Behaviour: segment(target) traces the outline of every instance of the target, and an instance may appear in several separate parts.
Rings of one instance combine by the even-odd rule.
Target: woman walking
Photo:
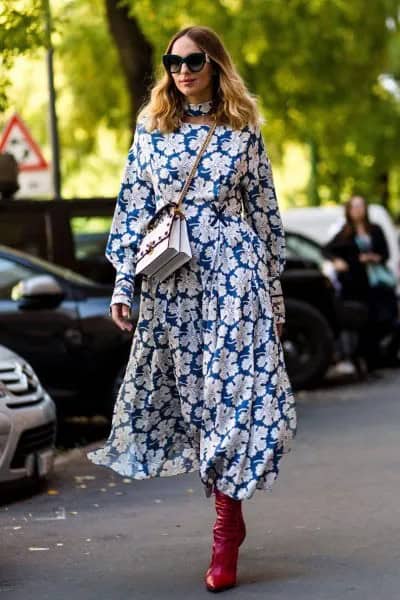
[[[216,518],[211,560],[205,579],[207,590],[218,591],[235,586],[238,550],[246,534],[241,508],[242,500],[251,498],[256,489],[270,490],[277,475],[282,455],[290,451],[296,431],[295,400],[287,377],[280,337],[285,317],[280,278],[284,263],[284,239],[270,165],[264,149],[257,107],[217,35],[207,27],[189,27],[177,33],[171,40],[163,57],[164,75],[153,87],[149,101],[139,115],[105,254],[117,271],[110,311],[116,324],[122,328],[132,328],[127,318],[132,299],[135,277],[135,255],[150,221],[160,209],[176,201],[203,142],[212,134],[182,204],[189,230],[192,258],[166,279],[158,283],[147,277],[142,278],[140,309],[126,372],[114,409],[111,432],[104,446],[88,454],[89,460],[135,479],[174,475],[198,470],[207,497],[215,495]]]

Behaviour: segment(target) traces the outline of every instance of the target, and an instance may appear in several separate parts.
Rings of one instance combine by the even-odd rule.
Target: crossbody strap
[[[178,202],[175,209],[175,214],[181,212],[181,208],[183,199],[187,192],[194,175],[197,169],[200,160],[203,154],[209,143],[217,125],[215,116],[214,121],[210,128],[206,137],[199,151],[191,170],[181,191]]]

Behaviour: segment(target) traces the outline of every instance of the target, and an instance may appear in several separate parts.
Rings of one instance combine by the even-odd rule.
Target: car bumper
[[[32,406],[10,408],[4,407],[0,413],[0,483],[10,482],[31,477],[45,477],[52,471],[55,451],[56,419],[56,411],[54,403],[46,393],[40,402]]]

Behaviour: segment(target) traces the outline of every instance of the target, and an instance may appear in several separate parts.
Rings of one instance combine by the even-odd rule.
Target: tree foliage
[[[54,39],[56,62],[57,87],[59,99],[59,115],[62,145],[64,152],[64,171],[66,175],[80,168],[85,157],[98,151],[98,130],[114,131],[121,140],[121,147],[125,148],[129,141],[128,129],[129,115],[129,99],[119,63],[116,49],[111,40],[105,18],[103,0],[70,0],[62,3],[54,13],[56,32]]]
[[[11,66],[14,57],[24,53],[31,52],[44,44],[44,33],[41,16],[42,6],[41,0],[3,0],[0,4],[0,111],[5,108],[6,102],[6,91],[9,84],[7,73]]]
[[[200,0],[102,0],[52,0],[55,30],[56,81],[59,101],[59,119],[61,126],[64,174],[71,175],[84,167],[88,160],[101,150],[99,132],[113,132],[117,147],[125,148],[130,137],[133,114],[143,98],[143,85],[128,82],[129,61],[136,64],[143,56],[134,55],[124,39],[110,36],[110,5],[127,7],[131,17],[139,25],[138,40],[141,35],[152,45],[155,72],[162,68],[160,58],[170,37],[179,28],[192,24],[209,25],[219,33],[250,90],[258,96],[266,121],[264,135],[275,160],[284,154],[287,142],[298,143],[308,150],[314,178],[308,194],[308,201],[340,200],[356,189],[370,198],[387,201],[390,181],[398,181],[400,150],[396,141],[400,127],[399,98],[396,82],[400,82],[399,0],[375,0],[366,7],[364,0],[218,0],[211,2]],[[0,41],[4,61],[43,44],[42,0],[3,0],[0,10]]]
[[[286,0],[221,0],[207,3],[190,0],[177,0],[166,3],[162,0],[125,0],[156,48],[155,55],[159,57],[164,50],[169,37],[180,27],[198,23],[213,27],[221,36],[251,91],[257,94],[268,120],[265,137],[279,152],[286,141],[293,140],[314,147],[315,164],[317,199],[337,199],[355,189],[374,197],[385,196],[381,188],[384,175],[399,164],[400,152],[396,140],[400,125],[399,101],[380,84],[380,75],[394,71],[400,75],[400,55],[398,21],[398,0],[375,0],[366,7],[364,0]]]
[[[123,158],[130,140],[129,123],[129,96],[125,87],[116,49],[109,35],[103,0],[51,0],[52,14],[55,80],[57,95],[57,107],[61,149],[63,190],[66,195],[106,195],[115,192],[115,182],[119,175]],[[37,59],[28,61],[32,72],[20,67],[18,72],[19,60],[12,72],[14,79],[12,94],[13,109],[18,110],[28,121],[34,135],[45,148],[48,142],[48,105],[47,78],[45,69],[44,4],[42,0],[37,2],[35,11],[26,15],[31,21],[14,19],[15,0],[11,0],[3,13],[10,32],[15,32],[30,22],[37,33],[36,37],[21,36],[21,42],[12,46],[12,58],[24,53]]]

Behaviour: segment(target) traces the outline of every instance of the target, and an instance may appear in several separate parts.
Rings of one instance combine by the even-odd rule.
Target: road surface
[[[383,380],[333,387],[297,395],[298,431],[292,451],[282,458],[280,475],[271,492],[259,492],[243,505],[248,534],[240,553],[238,588],[223,593],[224,598],[283,600],[398,600],[400,596],[400,372],[386,370]],[[84,457],[87,449],[74,450],[59,459],[54,476],[41,493],[12,501],[0,507],[2,538],[0,562],[0,599],[137,600],[194,600],[211,597],[202,584],[210,555],[211,529],[214,519],[213,500],[205,497],[196,473],[176,477],[138,481],[126,480],[109,469],[95,466]]]

